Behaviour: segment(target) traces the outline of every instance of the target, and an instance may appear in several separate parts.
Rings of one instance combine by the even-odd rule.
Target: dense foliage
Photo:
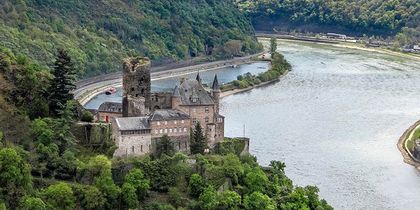
[[[337,30],[340,28],[350,32],[355,32],[359,34],[388,35],[392,35],[398,33],[403,27],[416,28],[419,30],[420,16],[419,10],[420,6],[420,2],[416,0],[327,0],[323,1],[315,0],[300,0],[296,1],[280,0],[235,0],[241,9],[250,17],[257,28],[260,20],[281,20],[278,22],[288,22],[295,26],[307,24],[315,24],[320,27],[325,26],[332,26],[328,30]]]
[[[266,168],[259,167],[255,158],[251,156],[238,156],[233,154],[223,155],[201,155],[188,157],[182,154],[177,154],[171,157],[164,155],[159,159],[154,160],[147,157],[116,160],[112,160],[102,155],[93,156],[87,159],[78,161],[77,166],[78,170],[71,181],[49,180],[42,177],[43,185],[35,185],[32,180],[40,177],[33,177],[30,172],[31,168],[28,162],[30,158],[21,149],[14,147],[0,148],[0,205],[4,205],[9,209],[140,209],[172,209],[179,208],[195,210],[232,209],[248,209],[252,210],[281,209],[288,210],[297,209],[322,209],[326,210],[333,209],[326,202],[318,197],[318,188],[310,186],[306,187],[294,187],[291,180],[285,176],[283,163],[274,161]]]
[[[250,23],[231,1],[219,0],[190,0],[182,1],[160,0],[135,0],[131,1],[123,0],[106,1],[98,0],[83,1],[73,0],[2,0],[0,4],[0,46],[10,48],[14,53],[19,52],[24,53],[44,65],[50,65],[49,61],[53,58],[57,48],[66,48],[74,60],[79,77],[83,77],[121,70],[121,60],[129,55],[141,55],[148,56],[153,59],[155,63],[185,59],[201,55],[211,54],[219,58],[256,52],[260,47],[253,36],[253,29]],[[225,43],[231,46],[225,48]]]

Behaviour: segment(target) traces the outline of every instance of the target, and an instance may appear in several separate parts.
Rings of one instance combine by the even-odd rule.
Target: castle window
[[[181,148],[181,142],[179,142],[178,145],[179,151]]]
[[[174,133],[177,133],[178,129],[176,128],[174,128]]]
[[[158,130],[155,130],[155,134],[158,134]]]
[[[158,120],[157,125],[160,125],[160,122]]]
[[[206,117],[205,120],[206,123],[210,122],[209,121],[209,117]]]
[[[209,107],[205,107],[205,112],[208,113],[209,113]]]
[[[167,125],[167,121],[164,121],[164,124]]]
[[[134,153],[135,149],[134,145],[133,147],[132,145],[132,153]]]
[[[160,134],[164,133],[163,132],[163,129],[160,129]]]
[[[169,133],[172,133],[172,129],[169,129]]]
[[[175,126],[177,123],[176,119],[174,122]]]
[[[187,132],[187,128],[184,128],[184,132]]]
[[[164,133],[167,133],[169,131],[166,129],[164,129]]]
[[[141,145],[141,152],[143,152],[143,145]]]
[[[135,89],[136,88],[131,88],[131,91],[134,91]]]
[[[181,123],[184,124],[184,120],[182,120]]]

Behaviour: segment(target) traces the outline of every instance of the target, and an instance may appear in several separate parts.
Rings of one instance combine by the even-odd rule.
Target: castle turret
[[[217,73],[214,78],[214,80],[212,86],[212,95],[214,99],[215,105],[215,109],[216,113],[219,113],[219,109],[220,97],[221,92],[217,76]]]
[[[196,79],[200,84],[202,80],[201,79],[200,74],[198,71],[196,78]]]
[[[149,58],[137,57],[132,58],[124,59],[123,70],[123,92],[124,90],[123,99],[123,117],[131,117],[142,116],[146,115],[150,112],[151,100],[151,78],[150,71],[151,63]]]
[[[172,97],[172,108],[175,109],[179,109],[179,105],[180,106],[182,102],[181,101],[181,96],[179,90],[179,86],[177,85],[174,89],[174,91]]]

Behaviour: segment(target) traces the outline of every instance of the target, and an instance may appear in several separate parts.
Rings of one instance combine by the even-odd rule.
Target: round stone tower
[[[150,110],[151,100],[151,76],[150,71],[151,63],[149,58],[141,57],[132,57],[124,60],[123,67],[123,117],[130,117],[143,116],[149,114]]]

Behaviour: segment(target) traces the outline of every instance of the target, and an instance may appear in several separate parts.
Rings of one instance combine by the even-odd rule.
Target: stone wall
[[[135,103],[140,103],[136,100],[143,97],[145,110],[150,110],[151,102],[151,81],[150,68],[151,64],[150,59],[146,58],[136,57],[134,58],[129,58],[124,60],[123,69],[123,92],[124,90],[123,99],[123,116],[127,117],[131,113],[137,113],[134,111],[129,110],[137,106],[130,106],[130,104]]]
[[[149,134],[137,134],[123,135],[119,135],[115,140],[118,147],[116,151],[114,152],[114,156],[120,157],[135,156],[140,156],[148,154],[153,150],[151,149],[152,145],[151,136],[149,132]]]
[[[171,109],[172,107],[172,93],[158,92],[160,93],[151,93],[151,106],[152,110],[150,111],[153,111],[157,109]]]
[[[166,134],[170,137],[186,136],[189,137],[190,133],[191,121],[187,119],[183,120],[179,120],[163,121],[151,121],[150,124],[152,138],[159,138]]]
[[[183,152],[181,153],[189,154],[190,150],[190,143],[189,136],[172,136],[168,138],[170,138],[174,148],[175,152]],[[158,138],[152,138],[152,152],[155,154],[157,150],[157,147],[161,139],[161,138],[156,137]]]

